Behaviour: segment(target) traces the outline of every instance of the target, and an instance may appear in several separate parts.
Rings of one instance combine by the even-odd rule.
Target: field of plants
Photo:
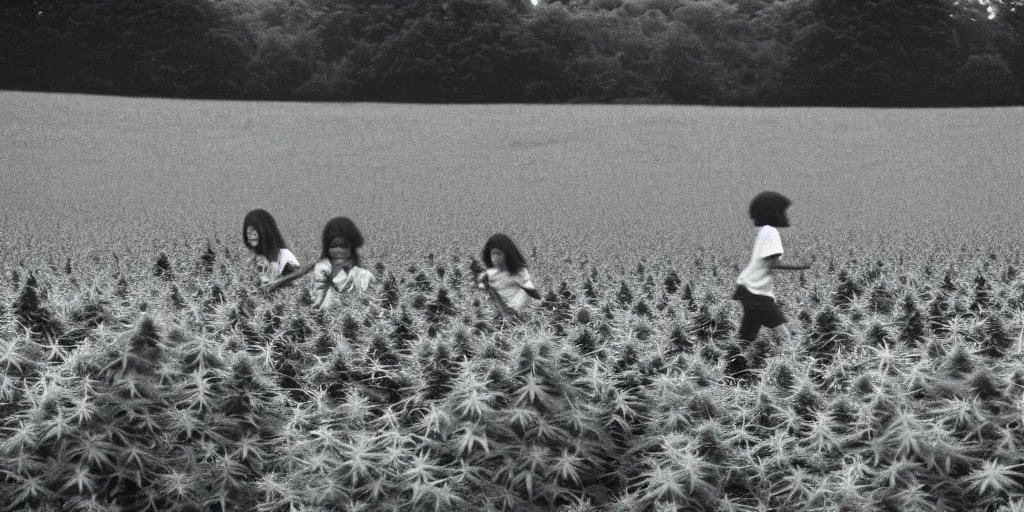
[[[182,246],[169,253],[138,252],[37,268],[8,267],[0,291],[1,502],[10,510],[678,510],[1021,510],[1024,432],[1024,349],[1021,342],[1024,284],[1018,255],[968,251],[907,273],[898,260],[840,259],[826,263],[820,277],[781,280],[779,293],[796,334],[791,344],[781,346],[764,334],[753,346],[737,345],[738,308],[713,283],[728,282],[734,274],[698,252],[674,267],[640,262],[628,269],[573,259],[524,325],[503,325],[472,283],[473,259],[428,254],[397,267],[376,266],[380,281],[368,294],[324,315],[313,312],[304,286],[265,296],[253,285],[250,260],[233,246]]]
[[[671,510],[1024,511],[1024,264],[1021,260],[1019,150],[1005,130],[1020,109],[977,111],[871,111],[554,107],[444,107],[173,102],[4,93],[0,214],[0,510],[469,510],[664,511]],[[258,290],[252,261],[240,243],[242,214],[255,206],[272,210],[303,263],[313,256],[319,224],[334,215],[351,215],[368,235],[364,263],[378,278],[369,291],[326,313],[313,312],[305,282],[268,295]],[[794,197],[793,227],[781,233],[792,258],[813,260],[812,270],[777,276],[775,289],[795,336],[783,345],[765,333],[752,345],[736,342],[740,308],[728,298],[754,232],[743,211],[750,196],[767,187]],[[473,283],[480,244],[495,230],[507,231],[520,242],[543,296],[523,324],[504,324]],[[306,140],[333,120],[350,129],[363,116],[363,128]],[[489,193],[491,181],[512,194]]]

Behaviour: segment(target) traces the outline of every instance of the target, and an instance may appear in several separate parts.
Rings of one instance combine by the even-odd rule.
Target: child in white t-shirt
[[[315,265],[313,269],[312,293],[314,298],[314,307],[326,309],[332,306],[343,293],[361,293],[365,291],[374,277],[370,271],[359,267],[360,259],[357,251],[363,244],[363,237],[353,222],[346,217],[337,217],[327,222],[322,235],[322,251],[321,258]]]
[[[771,270],[803,270],[811,267],[804,264],[786,265],[779,261],[784,252],[779,233],[777,228],[789,227],[786,210],[792,202],[780,193],[766,191],[755,196],[750,205],[750,217],[758,228],[750,261],[737,280],[737,289],[732,299],[742,302],[743,314],[739,334],[739,339],[753,342],[762,326],[770,328],[781,341],[788,341],[790,337],[785,318],[775,300],[772,284]]]
[[[245,217],[243,223],[243,242],[249,250],[253,252],[259,280],[261,284],[265,285],[296,270],[300,265],[293,253],[288,249],[272,215],[262,209],[257,209],[249,212]]]
[[[540,299],[540,295],[532,281],[523,256],[508,236],[498,233],[488,239],[482,251],[482,259],[487,268],[477,276],[478,287],[487,292],[503,316],[516,318],[531,299]]]
[[[267,289],[272,289],[292,281],[312,271],[311,293],[314,307],[325,310],[331,307],[341,298],[342,294],[365,292],[374,278],[371,272],[359,266],[360,260],[357,250],[364,244],[363,236],[353,222],[348,217],[337,217],[332,219],[325,225],[322,235],[322,248],[321,257],[318,261],[268,285]]]

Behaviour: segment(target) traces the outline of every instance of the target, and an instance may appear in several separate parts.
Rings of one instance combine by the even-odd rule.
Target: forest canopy
[[[966,106],[1021,104],[1024,75],[1024,6],[1017,0],[542,0],[535,6],[528,0],[132,0],[6,0],[0,8],[0,88],[190,98],[423,102],[615,102],[743,105]]]

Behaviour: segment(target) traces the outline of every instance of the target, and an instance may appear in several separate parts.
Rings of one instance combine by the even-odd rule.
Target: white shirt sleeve
[[[527,269],[523,268],[520,272],[513,277],[518,284],[524,288],[531,289],[535,288],[530,275]]]
[[[754,253],[755,258],[761,259],[777,255],[781,256],[784,252],[781,241],[781,238],[777,229],[771,226],[763,226],[759,231],[756,239]]]
[[[279,255],[278,261],[283,269],[287,264],[291,264],[297,267],[301,266],[298,261],[294,254],[288,249],[281,249]]]

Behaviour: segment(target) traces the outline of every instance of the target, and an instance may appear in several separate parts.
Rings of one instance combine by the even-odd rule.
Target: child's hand
[[[334,281],[333,286],[340,292],[345,292],[354,291],[361,292],[365,291],[374,277],[371,272],[365,270],[358,267],[353,267],[346,275],[344,279]]]

